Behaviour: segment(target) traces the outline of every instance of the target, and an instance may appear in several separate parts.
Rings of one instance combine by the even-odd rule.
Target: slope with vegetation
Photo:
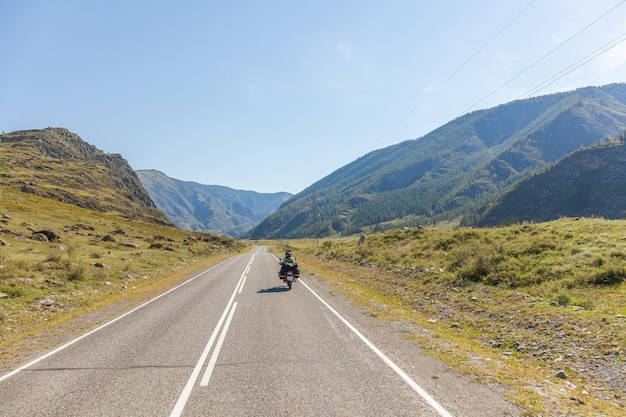
[[[445,230],[407,228],[370,235],[360,242],[355,238],[288,243],[295,250],[305,276],[312,272],[329,282],[341,293],[374,315],[411,324],[414,330],[410,335],[423,349],[447,362],[454,369],[469,373],[485,383],[495,382],[509,387],[508,397],[523,408],[525,415],[622,416],[626,405],[626,221],[583,218],[563,218],[540,224],[526,222],[497,228]],[[119,306],[105,314],[112,315],[177,283],[193,271],[244,249],[238,240],[171,227],[151,201],[121,157],[105,155],[63,129],[44,129],[1,136],[0,171],[0,367],[8,367],[28,358],[30,350],[55,345],[71,331],[81,332],[104,319],[105,306]],[[369,201],[355,198],[349,203],[356,207]],[[313,208],[321,213],[325,209],[310,197]],[[284,243],[274,241],[269,244],[284,249]]]
[[[170,225],[172,224],[156,206],[125,159],[118,154],[105,153],[64,128],[49,128],[41,130],[19,131],[0,135],[0,186],[5,186],[27,193],[57,200],[93,210],[104,212],[113,211],[126,218]]]
[[[406,336],[412,338],[425,350],[448,363],[454,369],[474,375],[485,383],[496,382],[507,386],[510,400],[520,405],[527,416],[623,416],[626,406],[626,221],[618,220],[561,218],[547,223],[521,223],[498,228],[444,230],[409,228],[370,235],[360,244],[357,238],[325,240],[318,244],[289,241],[305,274],[313,272],[324,279],[334,282],[336,291],[364,307],[371,315],[412,324],[414,330]]]
[[[474,214],[482,207],[496,199],[516,182],[583,146],[589,146],[626,131],[626,84],[614,84],[602,87],[588,87],[573,91],[511,102],[491,109],[476,111],[460,117],[422,137],[369,153],[317,182],[292,198],[245,236],[255,239],[343,235],[408,226],[422,225]]]
[[[276,193],[258,193],[253,191],[235,190],[228,187],[215,185],[204,185],[188,181],[183,181],[171,178],[156,170],[137,170],[136,174],[156,204],[162,211],[176,226],[186,230],[203,231],[233,237],[240,236],[258,224],[266,217],[273,212],[292,195],[286,192]]]
[[[130,168],[119,155],[106,155],[64,129],[45,129],[1,135],[0,149],[0,361],[9,366],[27,358],[31,347],[36,349],[55,344],[63,338],[69,337],[66,323],[79,316],[86,317],[80,325],[89,328],[103,318],[103,314],[85,315],[119,302],[122,309],[163,291],[202,267],[239,252],[243,247],[239,241],[206,233],[185,231],[176,228],[158,211]],[[49,333],[56,326],[61,326],[59,331]]]
[[[489,226],[507,222],[555,220],[560,217],[593,216],[614,219],[626,218],[626,147],[624,143],[626,135],[622,134],[621,139],[581,149],[569,155],[549,168],[525,179],[516,185],[477,216],[479,226]]]

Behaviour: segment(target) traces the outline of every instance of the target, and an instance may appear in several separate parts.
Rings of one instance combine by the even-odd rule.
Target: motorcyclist
[[[294,271],[294,277],[299,277],[300,271],[298,267],[296,259],[292,254],[291,250],[287,250],[284,257],[280,261],[281,268],[279,272],[279,277],[283,280],[288,270],[291,269]]]

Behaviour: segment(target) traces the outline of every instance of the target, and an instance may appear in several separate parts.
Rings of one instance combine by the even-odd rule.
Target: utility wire
[[[528,98],[572,72],[613,48],[626,41],[626,32],[587,55],[551,77],[520,96],[516,99]]]
[[[560,48],[603,18],[620,6],[626,2],[626,0],[623,0],[586,26],[577,32],[569,38],[557,46],[524,69],[504,83],[479,100],[462,112],[459,116],[467,113],[477,105],[485,100],[489,97],[520,76],[543,60]]]
[[[498,31],[450,75],[424,98],[402,117],[384,133],[370,145],[367,149],[370,149],[384,138],[399,125],[403,122],[413,113],[457,74],[498,36],[507,28],[525,11],[537,0],[532,0],[519,12],[506,24]]]

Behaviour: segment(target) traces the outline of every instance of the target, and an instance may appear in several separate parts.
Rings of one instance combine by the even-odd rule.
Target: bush
[[[70,269],[68,272],[66,277],[68,281],[82,281],[85,277],[85,269],[82,265],[80,266],[76,266]]]
[[[590,277],[589,283],[596,285],[613,285],[623,283],[626,279],[626,269],[623,265],[617,264],[609,265]]]
[[[466,281],[479,282],[483,280],[489,274],[490,270],[488,265],[485,259],[481,257],[476,258],[472,258],[458,269],[458,275],[461,280]]]
[[[54,252],[56,253],[52,253],[47,256],[44,262],[49,263],[60,263],[62,258],[60,253]]]
[[[10,298],[17,298],[21,297],[26,294],[25,293],[25,289],[23,287],[15,286],[7,286],[3,287],[0,287],[0,292],[6,293]]]
[[[570,293],[567,289],[562,289],[557,293],[556,298],[556,302],[561,305],[567,305],[570,303],[571,297]]]

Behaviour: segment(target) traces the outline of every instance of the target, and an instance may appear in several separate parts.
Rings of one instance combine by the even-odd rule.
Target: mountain
[[[85,142],[80,137],[64,128],[46,128],[48,129],[18,131],[0,135],[0,185],[18,189],[22,192],[56,200],[96,211],[114,213],[126,218],[164,225],[173,226],[163,213],[158,209],[130,166],[119,154],[108,154]]]
[[[176,226],[183,229],[197,231],[203,231],[231,237],[235,237],[248,231],[277,209],[284,202],[293,195],[285,192],[275,193],[259,193],[251,191],[235,190],[227,187],[214,185],[203,185],[198,183],[178,180],[171,178],[156,170],[137,170],[136,174],[157,205]]]
[[[608,142],[579,150],[567,156],[546,170],[522,180],[495,202],[488,207],[482,215],[478,225],[483,227],[495,225],[510,221],[528,221],[545,222],[562,217],[597,216],[609,219],[626,219],[626,147],[623,134],[619,141]]]
[[[515,101],[492,108],[473,112],[460,117],[422,137],[371,152],[332,173],[291,198],[245,236],[253,239],[343,235],[403,226],[411,226],[462,217],[471,218],[485,205],[496,200],[516,182],[581,147],[586,147],[618,135],[626,129],[626,84],[621,83],[598,87],[588,87],[566,92]]]

